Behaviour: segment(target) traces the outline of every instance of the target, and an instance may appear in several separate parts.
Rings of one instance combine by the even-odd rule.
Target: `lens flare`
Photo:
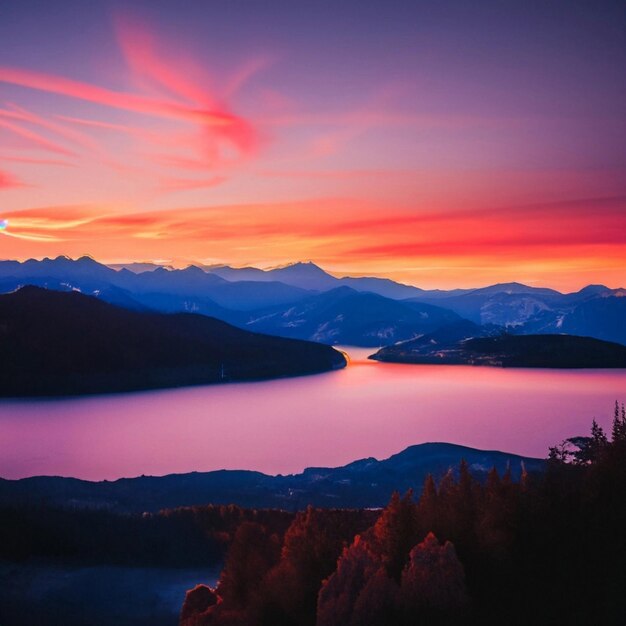
[[[8,225],[9,224],[7,219],[4,219],[0,220],[0,231],[3,231],[7,229]]]

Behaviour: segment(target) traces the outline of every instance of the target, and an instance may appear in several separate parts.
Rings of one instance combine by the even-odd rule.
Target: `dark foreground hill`
[[[568,335],[521,335],[499,334],[484,337],[484,327],[474,327],[470,321],[409,341],[383,348],[369,358],[380,361],[423,364],[452,364],[485,365],[505,367],[565,368],[626,368],[626,346],[593,338]]]
[[[48,505],[55,490],[41,491],[27,502],[6,494],[0,502],[0,623],[10,626],[28,624],[151,626],[237,626],[290,624],[296,626],[478,625],[554,625],[623,624],[626,611],[624,566],[626,515],[623,496],[626,485],[626,414],[616,405],[610,439],[595,422],[589,437],[576,436],[550,449],[550,457],[539,473],[527,459],[527,472],[519,473],[519,457],[510,457],[510,471],[489,470],[485,481],[482,463],[505,464],[509,455],[440,444],[416,445],[385,461],[363,460],[338,469],[335,482],[354,484],[354,473],[373,481],[389,474],[410,485],[418,482],[420,458],[437,474],[427,477],[418,493],[394,494],[383,509],[307,508],[294,513],[276,509],[245,509],[232,505],[204,505],[150,513],[120,513],[104,509],[106,503],[67,500],[64,508]],[[299,476],[319,483],[331,470],[313,468]],[[446,472],[447,462],[460,456],[469,460]],[[185,589],[189,589],[180,614],[170,601],[177,595],[179,608]],[[66,499],[77,493],[69,479],[46,479],[67,482]],[[12,485],[28,485],[31,481],[12,481]]]
[[[194,314],[164,314],[124,309],[75,292],[59,292],[26,286],[16,292],[0,296],[0,361],[2,365],[0,396],[40,396],[111,392],[233,381],[251,380],[316,373],[343,367],[346,360],[341,353],[327,346],[301,341],[266,336],[238,329],[216,319]]]
[[[552,450],[544,475],[524,475],[518,482],[493,470],[485,483],[478,483],[462,463],[457,480],[448,474],[438,481],[428,478],[418,502],[410,492],[403,497],[396,493],[369,529],[362,512],[310,509],[297,515],[280,542],[275,532],[258,524],[241,525],[232,541],[218,585],[198,585],[188,591],[181,613],[180,626],[314,625],[319,626],[479,626],[507,624],[513,626],[575,626],[625,624],[626,612],[626,545],[625,541],[626,509],[622,495],[626,488],[626,418],[616,410],[612,441],[594,422],[591,437],[576,437],[574,459],[562,458],[558,446]]]
[[[165,508],[210,503],[260,508],[301,509],[309,505],[328,507],[380,507],[385,505],[393,491],[413,489],[418,493],[427,473],[440,477],[465,458],[473,475],[482,480],[493,466],[502,474],[510,466],[513,478],[519,478],[523,462],[528,472],[542,470],[544,461],[499,451],[484,451],[447,443],[426,443],[412,446],[384,460],[370,458],[359,460],[339,468],[306,468],[302,474],[270,476],[259,472],[227,470],[199,473],[177,474],[160,477],[140,477],[111,481],[93,482],[61,477],[35,477],[19,480],[0,480],[0,506],[39,504],[101,509],[123,512],[156,511]]]

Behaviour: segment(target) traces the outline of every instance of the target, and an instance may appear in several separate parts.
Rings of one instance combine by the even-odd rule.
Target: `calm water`
[[[222,567],[214,566],[192,569],[123,567],[100,565],[88,566],[49,562],[0,562],[0,605],[9,625],[24,623],[24,608],[28,607],[29,624],[88,624],[92,626],[142,624],[157,626],[177,625],[180,612],[187,591],[200,582],[215,586]]]
[[[445,441],[486,449],[499,449],[527,455],[546,456],[548,446],[568,436],[587,433],[593,416],[604,426],[610,426],[614,399],[626,400],[626,370],[536,370],[382,364],[364,359],[371,350],[348,348],[352,361],[345,370],[314,376],[258,383],[225,385],[75,399],[28,401],[0,401],[0,477],[13,478],[37,475],[60,475],[94,479],[232,468],[254,469],[270,473],[297,473],[307,466],[336,466],[368,455],[383,459],[413,444],[430,441]]]

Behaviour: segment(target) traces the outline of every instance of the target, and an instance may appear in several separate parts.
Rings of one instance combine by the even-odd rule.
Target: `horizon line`
[[[265,267],[261,267],[247,263],[240,265],[231,265],[227,262],[220,262],[207,264],[200,261],[190,262],[186,260],[179,263],[176,259],[106,261],[100,260],[89,254],[85,253],[74,258],[68,255],[60,254],[55,257],[46,256],[22,258],[0,258],[0,263],[7,262],[15,262],[23,264],[29,261],[41,262],[46,260],[53,261],[60,259],[65,259],[74,262],[87,258],[100,265],[119,271],[115,266],[142,265],[152,265],[156,268],[161,267],[169,271],[178,271],[196,267],[208,273],[206,269],[212,267],[216,268],[221,267],[237,270],[254,269],[267,273],[276,270],[298,265],[313,265],[332,278],[339,280],[347,278],[371,278],[391,281],[396,284],[426,291],[436,291],[449,292],[458,290],[473,291],[499,285],[517,284],[535,289],[548,289],[564,295],[575,293],[592,286],[600,286],[615,291],[626,289],[622,286],[611,287],[603,283],[586,283],[576,291],[564,291],[545,285],[538,285],[533,281],[525,281],[521,279],[502,282],[488,283],[480,286],[444,288],[440,287],[430,288],[424,288],[414,284],[395,280],[383,274],[351,274],[339,275],[326,269],[321,265],[311,259],[294,261]],[[437,268],[426,268],[431,270]]]

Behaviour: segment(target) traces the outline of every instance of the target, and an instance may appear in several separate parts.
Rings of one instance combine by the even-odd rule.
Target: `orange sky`
[[[625,283],[626,251],[624,244],[626,200],[616,198],[483,209],[468,209],[451,212],[393,209],[380,203],[340,199],[249,205],[241,205],[139,212],[75,206],[25,210],[7,214],[10,226],[2,240],[3,257],[17,257],[66,254],[73,256],[89,254],[102,261],[159,260],[181,266],[194,261],[207,264],[228,261],[237,266],[251,264],[266,267],[298,259],[313,260],[335,274],[379,274],[427,287],[473,286],[514,279],[533,284],[548,285],[569,291],[589,283],[604,282],[615,287]]]
[[[24,53],[0,31],[0,216],[9,223],[0,233],[0,259],[88,254],[104,262],[157,260],[182,265],[197,262],[267,267],[307,259],[338,275],[380,275],[427,288],[469,287],[513,280],[571,291],[593,282],[626,287],[626,169],[620,154],[620,112],[611,100],[592,101],[594,91],[563,82],[554,94],[542,73],[552,60],[544,55],[525,66],[533,86],[545,80],[545,99],[523,86],[523,73],[511,87],[496,54],[480,66],[481,85],[443,53],[433,55],[432,68],[408,57],[370,58],[369,39],[353,52],[336,48],[349,80],[331,80],[342,66],[322,58],[319,41],[306,45],[286,36],[283,48],[260,45],[216,55],[191,29],[170,33],[166,23],[115,12],[97,29],[105,50],[76,35],[58,55],[50,53],[57,39],[30,40],[26,30]],[[374,68],[370,76],[359,63],[364,54]],[[577,98],[558,98],[580,88]]]

